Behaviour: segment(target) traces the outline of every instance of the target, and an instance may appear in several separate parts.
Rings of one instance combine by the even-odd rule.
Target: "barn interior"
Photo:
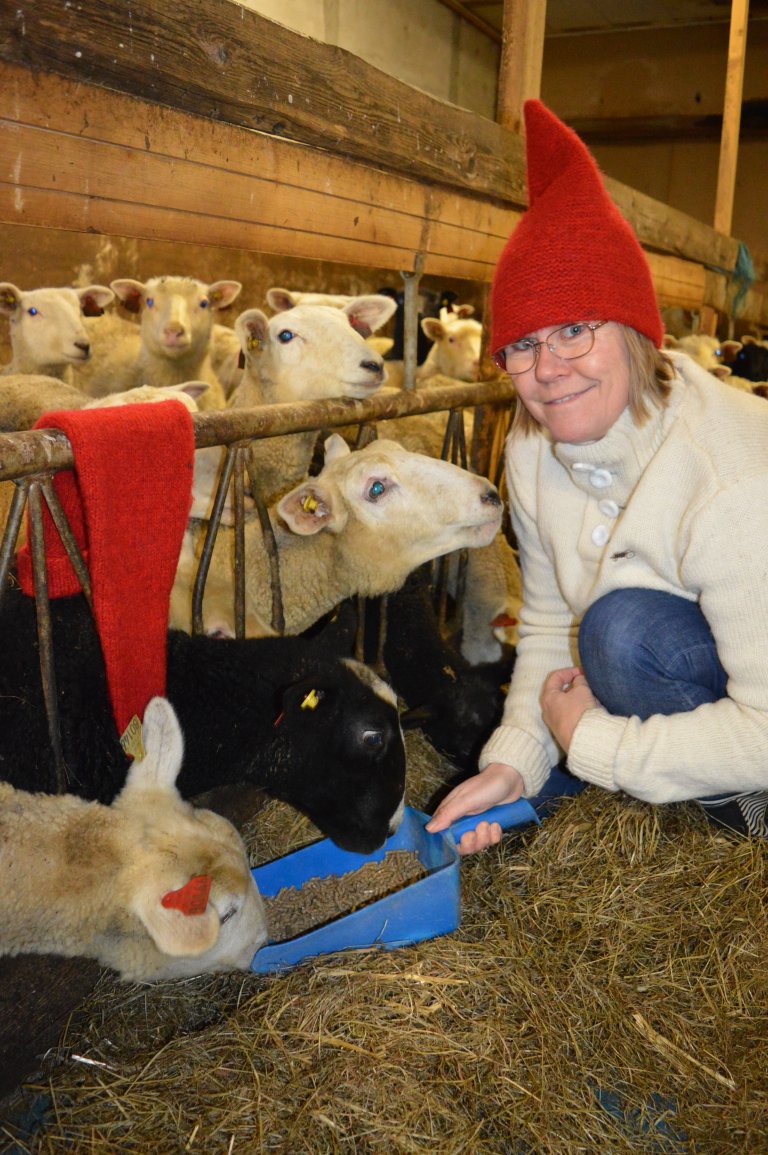
[[[537,95],[586,141],[647,254],[660,306],[672,324],[719,339],[764,338],[768,329],[768,227],[764,190],[768,162],[768,3],[764,0],[645,0],[617,5],[600,0],[386,0],[180,1],[132,0],[132,4],[19,0],[0,11],[0,57],[8,100],[0,117],[2,279],[20,286],[83,285],[165,274],[241,281],[243,290],[226,323],[242,308],[263,307],[270,286],[353,295],[392,290],[417,301],[449,292],[484,317],[495,261],[526,205],[521,112],[523,100]],[[147,1152],[151,1151],[418,1152],[707,1152],[768,1151],[764,1120],[767,1091],[765,849],[715,833],[691,804],[650,806],[590,788],[461,868],[461,924],[456,933],[395,950],[344,951],[275,975],[219,975],[153,985],[125,984],[90,960],[33,956],[0,959],[2,1134],[10,1152]],[[309,821],[263,795],[238,798],[229,814],[242,830],[254,866],[319,837]],[[475,468],[495,477],[508,402],[485,355],[478,382],[461,395],[460,406],[479,404],[479,434],[468,448]],[[417,731],[408,734],[408,802],[429,810],[458,770]],[[39,466],[13,433],[0,435],[0,480],[29,475]],[[385,437],[387,415],[372,402],[355,403],[355,420],[377,419]],[[342,426],[350,414],[327,412],[320,427]],[[240,424],[220,434],[224,445],[243,440]],[[8,326],[2,325],[0,363],[9,358]]]

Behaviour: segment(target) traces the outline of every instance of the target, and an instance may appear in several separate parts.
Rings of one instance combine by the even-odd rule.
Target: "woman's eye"
[[[577,323],[566,327],[563,331],[563,336],[566,340],[580,336],[583,332],[585,327],[584,323]]]
[[[512,353],[524,353],[533,350],[536,346],[536,342],[529,339],[523,339],[507,346],[505,352],[508,351]]]
[[[277,338],[280,343],[286,344],[290,342],[295,337],[295,333],[289,329],[285,329],[278,332]]]
[[[152,308],[154,305],[154,299],[150,297],[148,297],[145,303],[147,308]]]
[[[376,480],[371,483],[368,490],[368,499],[374,501],[380,497],[385,491],[385,484],[380,480]]]

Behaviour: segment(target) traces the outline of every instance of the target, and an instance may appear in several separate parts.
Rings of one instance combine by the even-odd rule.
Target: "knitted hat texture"
[[[74,451],[74,469],[57,472],[53,484],[89,570],[94,616],[102,648],[113,712],[119,736],[135,714],[141,719],[149,698],[165,693],[166,641],[170,595],[190,506],[194,458],[194,436],[191,413],[178,401],[44,413],[34,427],[62,429]],[[82,589],[44,502],[43,519],[49,597],[72,596]],[[30,548],[26,542],[17,553],[17,574],[24,593],[34,594]]]
[[[663,327],[648,263],[635,234],[609,196],[595,161],[579,137],[538,100],[527,100],[524,105],[529,206],[502,250],[494,275],[491,296],[491,346],[494,351],[541,328],[581,320],[608,320],[624,324],[648,336],[658,346],[662,345]]]

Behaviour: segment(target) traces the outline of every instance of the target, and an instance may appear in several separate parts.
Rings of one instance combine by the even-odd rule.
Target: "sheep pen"
[[[461,863],[462,923],[457,933],[392,951],[370,950],[329,955],[280,975],[221,975],[146,986],[121,984],[105,971],[35,1075],[7,1106],[3,1133],[17,1152],[148,1153],[178,1152],[440,1152],[505,1153],[684,1152],[729,1153],[766,1151],[764,1121],[768,1092],[768,973],[762,961],[768,925],[766,847],[715,833],[693,803],[655,807],[590,787],[533,828],[505,836],[500,846]],[[317,837],[314,829],[286,805],[270,801],[243,832],[255,865]],[[417,732],[408,734],[409,802],[424,809],[453,772]]]

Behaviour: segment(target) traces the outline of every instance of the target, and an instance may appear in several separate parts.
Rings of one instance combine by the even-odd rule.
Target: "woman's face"
[[[561,359],[544,344],[539,347],[535,365],[523,372],[512,375],[518,396],[534,420],[549,431],[554,441],[577,444],[600,440],[614,424],[628,404],[630,373],[628,352],[619,325],[608,321],[595,331],[593,347],[584,355],[572,360]],[[542,341],[565,326],[558,325],[543,328],[525,336],[536,341]]]

